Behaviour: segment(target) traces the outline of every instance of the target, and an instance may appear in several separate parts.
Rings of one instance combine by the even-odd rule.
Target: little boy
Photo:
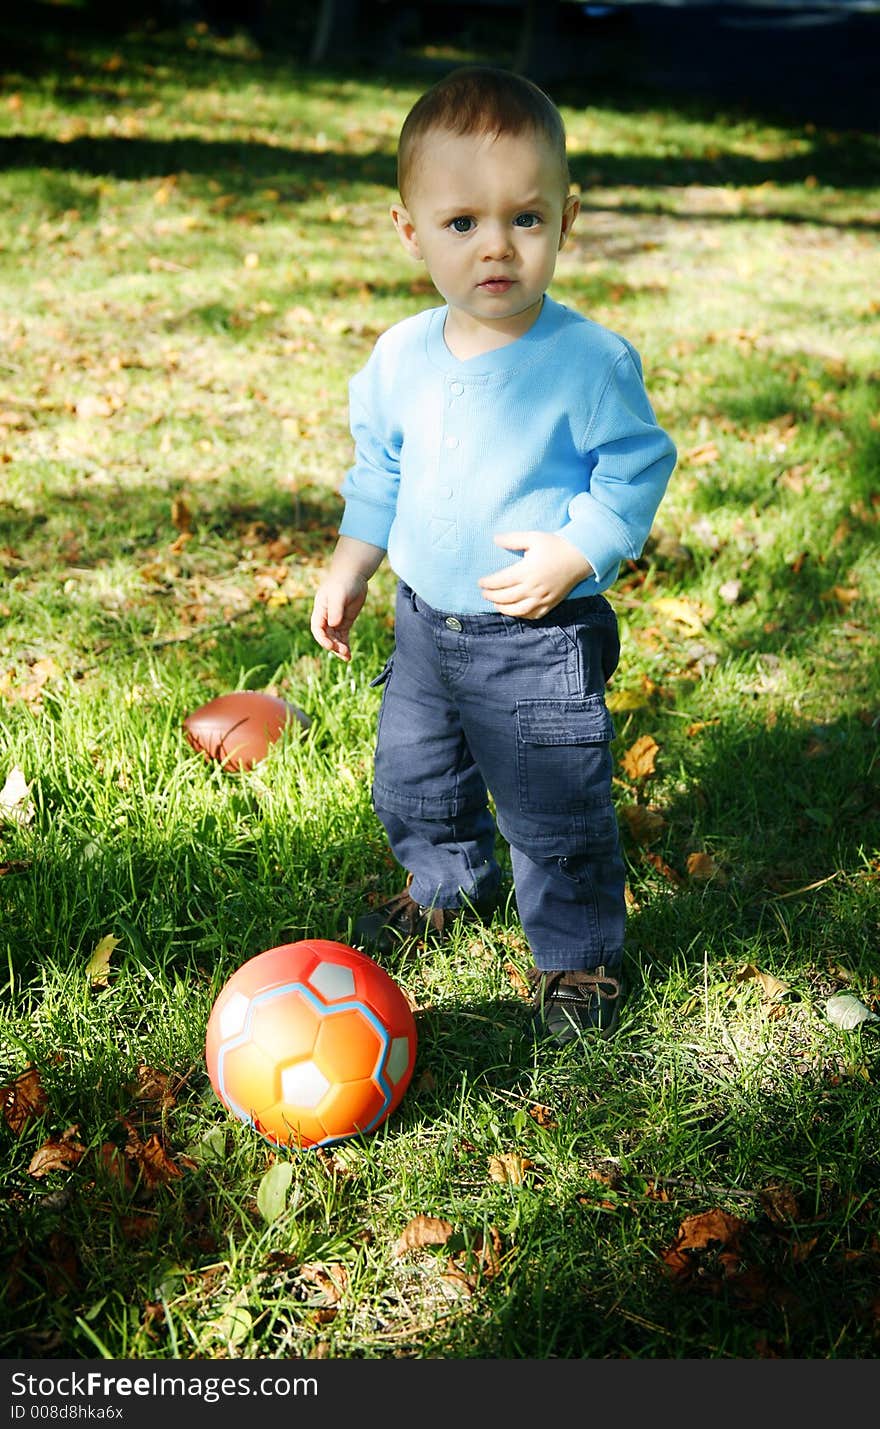
[[[444,303],[391,326],[349,388],[355,459],[341,486],[345,503],[337,546],[315,597],[310,629],[321,647],[349,661],[349,633],[364,604],[369,581],[386,555],[398,579],[394,653],[376,684],[382,684],[372,798],[396,859],[410,875],[404,890],[354,923],[353,940],[367,952],[383,952],[401,938],[438,939],[461,917],[486,917],[499,901],[496,827],[509,845],[518,914],[535,961],[533,1006],[538,1030],[561,1044],[586,1032],[608,1036],[618,1023],[625,927],[625,874],[611,792],[611,723],[603,692],[620,656],[616,617],[604,595],[624,560],[639,556],[676,461],[675,445],[657,423],[645,391],[639,356],[627,340],[552,300],[545,294],[580,205],[570,189],[563,120],[550,99],[530,81],[502,70],[474,66],[449,73],[418,100],[403,123],[398,150],[399,194],[390,214],[406,253],[423,262]]]

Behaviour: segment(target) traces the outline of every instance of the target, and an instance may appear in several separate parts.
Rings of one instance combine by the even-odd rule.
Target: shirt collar
[[[461,377],[483,377],[511,370],[535,360],[537,347],[556,335],[565,320],[568,310],[545,294],[540,314],[530,328],[520,337],[500,347],[463,361],[456,358],[447,347],[444,336],[444,328],[448,307],[444,305],[432,310],[427,337],[427,354],[433,365],[448,373],[454,372]]]

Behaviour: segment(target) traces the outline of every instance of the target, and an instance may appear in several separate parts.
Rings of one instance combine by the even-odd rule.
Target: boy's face
[[[406,206],[396,203],[390,212],[402,242],[411,256],[423,260],[436,287],[448,304],[451,330],[463,338],[490,329],[512,340],[527,330],[539,314],[544,293],[554,273],[557,256],[578,212],[578,200],[564,191],[559,163],[548,141],[539,135],[458,135],[441,130],[424,137],[418,148]]]

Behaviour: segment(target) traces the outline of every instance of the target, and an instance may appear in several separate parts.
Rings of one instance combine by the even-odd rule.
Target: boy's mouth
[[[512,285],[514,280],[502,277],[492,277],[480,283],[478,287],[485,291],[492,293],[500,294],[506,292]]]

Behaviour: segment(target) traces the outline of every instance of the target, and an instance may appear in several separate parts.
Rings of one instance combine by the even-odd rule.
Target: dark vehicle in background
[[[309,63],[328,67],[353,60],[380,65],[418,44],[451,45],[474,38],[483,52],[497,39],[498,58],[540,82],[591,79],[612,82],[616,73],[634,83],[683,95],[713,96],[724,104],[749,103],[812,122],[873,130],[880,128],[880,0],[650,0],[607,0],[586,4],[576,0],[314,0],[298,9],[309,16],[307,46]]]

